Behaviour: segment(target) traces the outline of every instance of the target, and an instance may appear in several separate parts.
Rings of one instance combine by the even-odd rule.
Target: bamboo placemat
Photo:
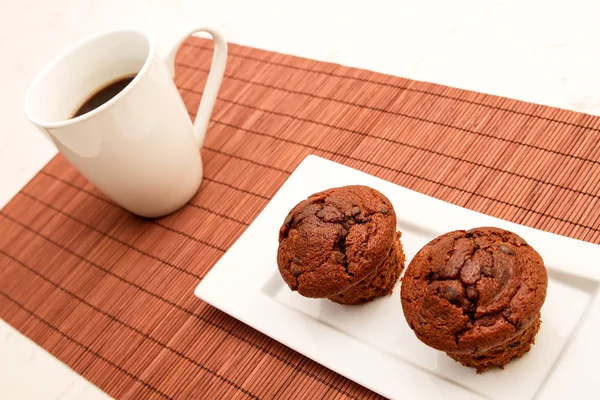
[[[600,126],[600,119],[593,116],[244,47],[231,44],[228,68],[203,150],[205,180],[197,196],[182,211],[154,221],[139,219],[121,210],[84,179],[58,155],[0,212],[0,316],[110,395],[119,398],[302,398],[351,399],[378,398],[375,394],[304,357],[193,297],[194,287],[255,218],[302,159],[309,154],[319,155],[461,206],[526,225],[600,244]],[[207,40],[188,39],[178,55],[176,82],[192,116],[198,105],[213,50]]]

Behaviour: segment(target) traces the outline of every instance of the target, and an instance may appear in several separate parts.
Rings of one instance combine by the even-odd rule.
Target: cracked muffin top
[[[365,186],[345,186],[324,191],[313,195],[296,205],[289,213],[280,229],[277,259],[280,273],[291,289],[297,291],[303,296],[316,298],[329,297],[344,291],[361,281],[374,272],[387,255],[392,245],[396,228],[396,216],[390,201],[378,191]]]
[[[480,353],[507,342],[519,334],[537,320],[546,295],[547,283],[547,273],[541,256],[521,238],[512,232],[496,228],[477,228],[472,230],[450,232],[438,237],[423,247],[412,260],[402,281],[401,296],[405,318],[419,339],[429,346],[445,352],[464,354]]]

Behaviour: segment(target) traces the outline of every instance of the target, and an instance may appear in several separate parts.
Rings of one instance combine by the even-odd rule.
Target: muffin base
[[[447,353],[447,355],[465,366],[476,368],[478,374],[495,367],[502,369],[509,362],[513,359],[521,357],[530,350],[531,345],[535,343],[535,337],[541,325],[541,319],[539,315],[535,322],[529,328],[525,329],[522,333],[506,344],[491,349],[487,352],[475,355],[468,355]]]
[[[396,232],[392,247],[390,251],[376,272],[370,275],[356,285],[334,296],[327,298],[336,303],[347,305],[355,305],[369,302],[376,298],[391,294],[396,282],[404,268],[405,258],[400,241],[401,232]]]

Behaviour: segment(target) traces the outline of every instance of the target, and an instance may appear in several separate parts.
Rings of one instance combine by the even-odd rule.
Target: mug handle
[[[218,32],[211,28],[203,27],[199,27],[190,30],[177,41],[165,58],[166,65],[173,78],[175,74],[175,57],[182,43],[190,36],[198,32],[205,32],[211,35],[214,42],[213,56],[209,73],[203,92],[197,114],[194,123],[194,132],[199,148],[203,146],[206,131],[223,76],[226,68],[227,56],[227,43],[222,35]]]

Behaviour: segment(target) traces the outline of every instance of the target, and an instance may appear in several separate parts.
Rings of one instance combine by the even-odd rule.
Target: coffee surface
[[[131,81],[135,78],[135,75],[122,77],[111,82],[94,92],[73,114],[72,118],[74,118],[85,114],[99,107],[110,100],[128,86]]]

